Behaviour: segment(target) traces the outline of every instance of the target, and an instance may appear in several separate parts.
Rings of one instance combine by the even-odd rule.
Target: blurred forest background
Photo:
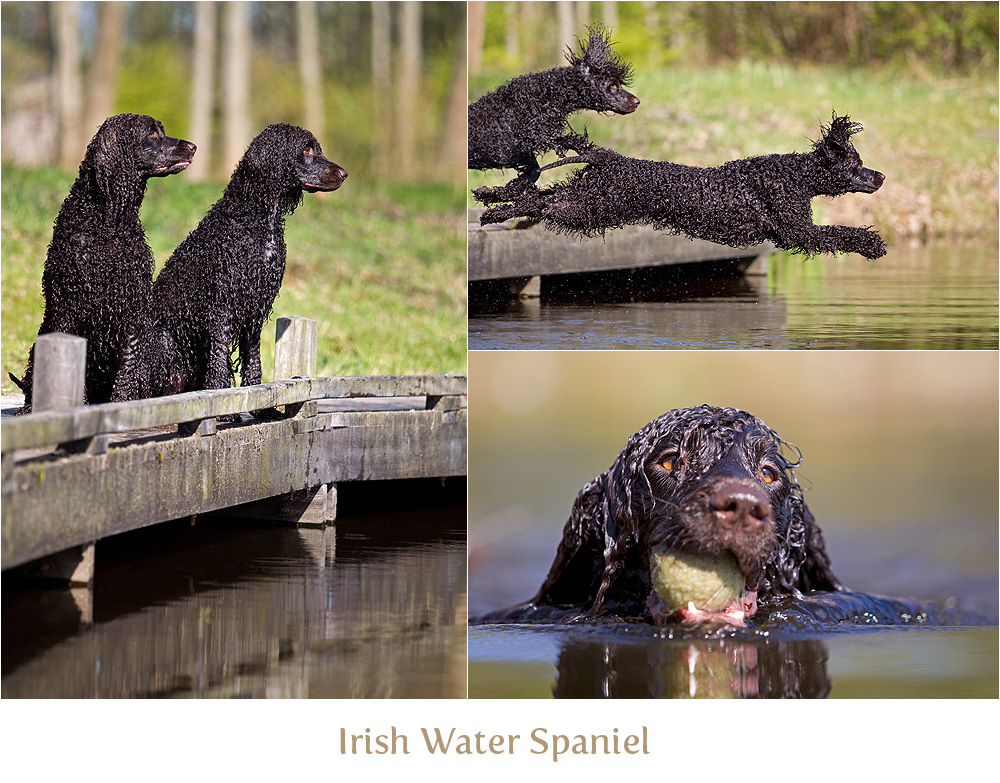
[[[360,181],[376,178],[453,181],[464,177],[466,56],[464,2],[236,2],[4,2],[2,6],[2,148],[4,161],[33,165],[51,164],[56,149],[60,166],[75,172],[88,140],[105,117],[125,111],[152,115],[163,122],[169,134],[191,139],[199,145],[198,166],[192,168],[188,178],[226,178],[255,134],[274,121],[306,126]]]
[[[565,65],[564,50],[585,35],[585,25],[598,21],[612,28],[617,51],[634,63],[636,75],[631,89],[643,102],[634,115],[605,117],[586,111],[572,119],[575,130],[587,129],[592,141],[630,156],[712,167],[743,156],[805,150],[834,110],[861,122],[866,130],[854,141],[867,166],[887,174],[887,182],[877,195],[814,200],[818,221],[876,225],[887,240],[994,236],[997,230],[998,4],[994,2],[472,2],[469,8],[470,102],[518,74]],[[469,172],[472,187],[506,181],[502,173]]]
[[[347,183],[335,193],[308,195],[286,225],[289,264],[273,315],[301,315],[319,320],[318,374],[339,375],[464,372],[466,364],[466,282],[465,237],[467,37],[465,2],[4,2],[0,4],[3,258],[3,391],[14,391],[5,371],[20,375],[42,316],[41,273],[54,220],[92,136],[105,117],[126,112],[149,114],[162,122],[168,135],[188,139],[199,146],[192,167],[181,175],[150,182],[141,216],[158,269],[219,197],[222,187],[251,140],[267,125],[283,121],[310,129],[319,140],[325,155],[349,171]],[[274,334],[265,326],[262,356],[268,381]]]
[[[470,71],[474,76],[500,63],[529,70],[546,69],[562,63],[564,48],[574,42],[583,27],[595,20],[615,29],[614,38],[640,68],[658,68],[684,63],[711,65],[743,59],[867,67],[902,66],[920,74],[994,72],[998,66],[997,3],[987,2],[610,2],[470,2]],[[551,30],[553,35],[540,35],[538,30]]]

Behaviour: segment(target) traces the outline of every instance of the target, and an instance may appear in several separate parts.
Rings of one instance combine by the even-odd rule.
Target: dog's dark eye
[[[770,484],[779,480],[779,472],[774,468],[766,465],[761,467],[760,474],[762,481],[766,484]]]

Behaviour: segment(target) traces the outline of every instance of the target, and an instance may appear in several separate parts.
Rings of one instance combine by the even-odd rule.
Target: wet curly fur
[[[148,309],[154,264],[139,215],[148,179],[180,172],[189,166],[197,147],[188,141],[167,137],[160,122],[146,115],[124,114],[106,119],[89,144],[77,177],[57,216],[41,279],[46,308],[38,334],[62,332],[87,338],[85,401],[91,404],[134,399],[140,394],[140,374],[134,340]],[[21,379],[10,376],[26,395],[20,413],[31,412],[35,348],[31,348],[26,371]]]
[[[147,342],[147,395],[158,396],[202,389],[229,388],[238,369],[243,387],[261,383],[260,343],[262,327],[268,317],[282,281],[286,260],[284,220],[300,203],[304,192],[331,191],[340,187],[348,172],[325,158],[317,141],[307,130],[286,124],[270,125],[255,138],[237,166],[224,193],[191,234],[178,246],[154,283],[151,326]]]
[[[529,179],[537,178],[539,168],[536,155],[551,150],[563,156],[570,150],[581,152],[592,147],[585,133],[577,134],[567,122],[571,115],[582,110],[625,114],[633,112],[639,104],[639,99],[622,88],[631,84],[632,68],[611,49],[610,34],[598,24],[590,28],[587,44],[580,42],[581,54],[568,49],[566,55],[569,65],[542,72],[519,76],[481,98],[469,107],[468,123],[469,133],[468,168],[477,170],[514,168]]]
[[[634,434],[609,469],[585,486],[575,500],[554,561],[538,593],[526,603],[492,615],[492,619],[528,621],[533,613],[546,618],[544,607],[570,609],[559,620],[564,622],[585,618],[629,618],[656,619],[647,603],[652,596],[649,565],[651,551],[731,552],[743,573],[747,587],[762,602],[786,596],[841,589],[831,569],[820,530],[804,501],[793,470],[800,464],[799,453],[758,418],[737,409],[702,406],[669,411]]]
[[[863,128],[846,116],[834,116],[830,124],[822,127],[822,137],[808,153],[775,154],[728,162],[713,169],[624,157],[613,151],[599,148],[550,164],[546,169],[569,163],[587,163],[565,181],[543,190],[519,179],[497,188],[479,188],[474,195],[490,206],[480,218],[483,225],[520,217],[543,223],[553,231],[586,236],[603,235],[606,230],[637,224],[735,247],[746,247],[770,240],[777,248],[808,254],[855,252],[871,260],[885,255],[885,243],[872,228],[814,225],[810,201],[814,196],[877,191],[885,179],[882,173],[865,168],[850,139]]]

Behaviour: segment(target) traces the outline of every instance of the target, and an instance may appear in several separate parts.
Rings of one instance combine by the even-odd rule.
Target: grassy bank
[[[350,375],[466,372],[466,232],[460,188],[436,185],[367,188],[349,179],[336,193],[309,195],[286,223],[288,266],[272,316],[302,315],[319,321],[318,368],[319,375]],[[4,166],[0,186],[2,222],[2,361],[4,392],[17,391],[7,378],[8,370],[20,376],[42,317],[41,275],[53,221],[74,177],[52,170],[26,170]],[[181,175],[150,182],[141,215],[158,268],[222,193],[222,183],[192,184]],[[272,379],[274,328],[271,321],[265,325],[261,347],[265,381]]]
[[[836,199],[816,198],[813,205],[819,222],[875,226],[889,242],[911,237],[926,238],[995,234],[998,220],[997,159],[998,85],[996,75],[976,79],[920,77],[903,72],[770,65],[746,63],[700,69],[677,67],[655,71],[638,69],[632,89],[643,103],[635,114],[625,117],[602,117],[589,112],[578,115],[572,123],[578,130],[585,126],[594,142],[630,156],[707,166],[753,155],[809,150],[809,139],[819,138],[819,123],[829,121],[832,110],[850,115],[866,128],[854,141],[866,164],[886,174],[885,186],[875,195],[850,194]],[[475,99],[515,74],[495,72],[472,77],[470,98]],[[470,186],[506,181],[500,172],[470,172]]]

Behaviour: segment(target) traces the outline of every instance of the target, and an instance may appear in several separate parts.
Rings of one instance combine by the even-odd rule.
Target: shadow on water
[[[454,479],[441,489],[418,482],[381,482],[375,490],[363,484],[339,486],[337,526],[316,529],[261,526],[249,521],[206,518],[168,523],[98,543],[94,589],[45,589],[4,577],[2,603],[2,697],[461,697],[465,696],[466,538],[465,481]]]
[[[771,258],[767,277],[689,279],[679,267],[594,274],[556,276],[542,281],[541,298],[470,304],[469,349],[642,349],[647,348],[996,349],[998,345],[997,287],[998,273],[996,241],[976,243],[893,246],[882,260],[868,261],[855,255],[807,259],[782,253]]]

